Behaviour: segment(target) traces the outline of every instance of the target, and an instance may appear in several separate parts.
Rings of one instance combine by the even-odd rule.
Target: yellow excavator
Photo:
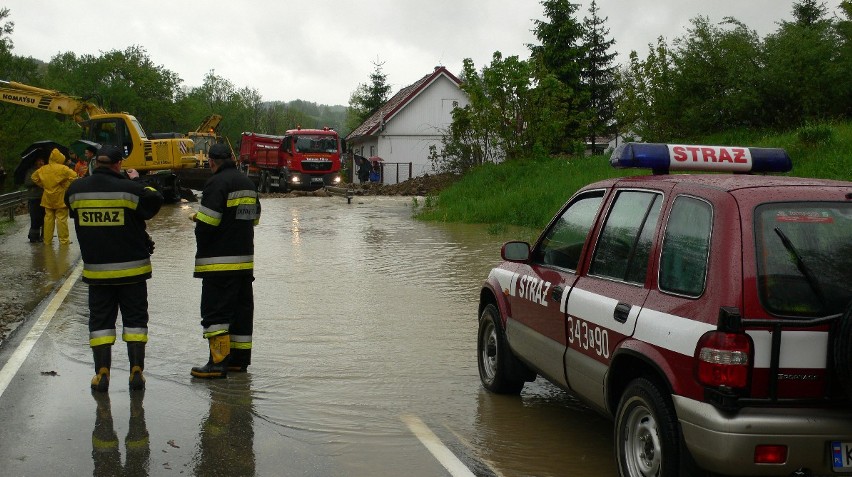
[[[181,185],[176,171],[197,167],[197,160],[194,154],[194,142],[188,138],[175,138],[151,139],[134,116],[127,113],[109,113],[98,105],[60,92],[36,87],[16,82],[0,80],[0,101],[60,114],[71,117],[82,129],[81,140],[104,145],[113,145],[123,148],[125,157],[122,166],[126,169],[136,169],[140,174],[140,181],[159,189],[168,202],[177,202],[181,197]]]
[[[209,165],[208,151],[213,144],[219,143],[226,144],[231,151],[232,156],[236,157],[230,142],[226,137],[220,135],[218,131],[219,125],[222,120],[222,116],[218,114],[211,114],[204,119],[195,131],[188,132],[185,136],[192,140],[194,145],[193,152],[196,160],[197,168],[186,168],[176,171],[182,186],[198,190],[202,190],[206,181],[212,174]]]

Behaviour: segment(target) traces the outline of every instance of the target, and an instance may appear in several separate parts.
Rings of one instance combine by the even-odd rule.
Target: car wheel
[[[838,381],[844,390],[848,398],[852,399],[852,303],[850,303],[840,320],[834,334],[833,351],[834,358],[833,365]]]
[[[478,365],[481,382],[486,389],[492,392],[503,394],[518,394],[524,386],[524,380],[513,375],[511,365],[514,358],[508,346],[502,326],[499,311],[494,304],[489,304],[484,309],[480,317],[479,324],[477,352],[478,356]]]
[[[664,393],[652,382],[645,378],[637,378],[629,384],[618,406],[615,422],[615,449],[620,477],[674,477],[679,475],[680,457],[680,435],[670,396]]]

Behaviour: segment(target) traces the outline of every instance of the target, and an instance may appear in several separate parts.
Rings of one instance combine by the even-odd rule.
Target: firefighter
[[[152,274],[150,256],[154,249],[154,242],[146,231],[146,221],[158,213],[164,199],[161,192],[128,179],[121,174],[122,150],[114,146],[104,146],[99,150],[93,175],[74,181],[66,193],[65,200],[73,218],[84,264],[82,280],[89,285],[89,340],[93,353],[96,374],[91,382],[92,390],[105,393],[110,385],[111,349],[116,339],[116,322],[118,311],[121,310],[123,329],[122,338],[127,344],[130,367],[129,386],[131,390],[145,389],[144,368],[145,346],[148,340],[148,307],[146,282]]]
[[[197,246],[194,271],[194,276],[202,279],[200,314],[203,333],[209,344],[209,357],[206,365],[191,368],[191,375],[200,378],[226,378],[229,371],[245,371],[251,362],[253,318],[253,226],[258,223],[262,211],[255,184],[236,169],[231,152],[225,144],[214,144],[207,153],[213,174],[205,183],[199,209],[191,218],[196,223],[195,230]]]

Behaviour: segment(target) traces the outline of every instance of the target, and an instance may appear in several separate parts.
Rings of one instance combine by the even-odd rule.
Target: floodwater
[[[261,223],[256,227],[254,361],[248,372],[203,387],[189,377],[189,367],[207,362],[207,350],[199,323],[200,281],[191,277],[195,244],[191,216],[198,204],[167,205],[148,227],[156,242],[153,279],[148,282],[150,320],[146,367],[150,395],[159,382],[170,382],[186,390],[187,398],[210,403],[198,411],[204,431],[196,444],[195,464],[183,475],[224,475],[216,458],[204,459],[204,455],[234,454],[225,475],[287,475],[273,455],[289,443],[300,448],[299,459],[318,461],[316,475],[413,476],[448,475],[411,431],[408,423],[419,419],[476,475],[519,476],[615,476],[612,446],[612,423],[541,379],[527,385],[520,397],[492,395],[480,386],[476,362],[477,304],[480,285],[499,258],[500,246],[512,233],[490,234],[484,226],[424,223],[412,219],[412,198],[356,197],[350,205],[341,197],[265,198]],[[78,283],[71,291],[50,337],[64,354],[81,363],[91,363],[86,331],[86,287]],[[217,443],[214,431],[222,418],[238,439]],[[148,428],[153,420],[147,397]]]

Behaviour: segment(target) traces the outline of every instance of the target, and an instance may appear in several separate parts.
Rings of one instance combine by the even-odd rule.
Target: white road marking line
[[[473,473],[460,461],[418,417],[411,415],[404,415],[400,417],[406,424],[412,432],[430,452],[452,476],[457,477],[466,476],[475,477]]]
[[[83,266],[81,261],[54,296],[41,315],[9,359],[0,371],[0,398],[2,396],[11,381],[44,331],[69,292],[74,285],[81,274]]]
[[[477,460],[482,464],[484,464],[495,477],[505,477],[496,467],[495,463],[479,455],[472,443],[459,433],[448,423],[444,422],[443,424],[455,437],[455,438],[473,454],[476,455]]]

